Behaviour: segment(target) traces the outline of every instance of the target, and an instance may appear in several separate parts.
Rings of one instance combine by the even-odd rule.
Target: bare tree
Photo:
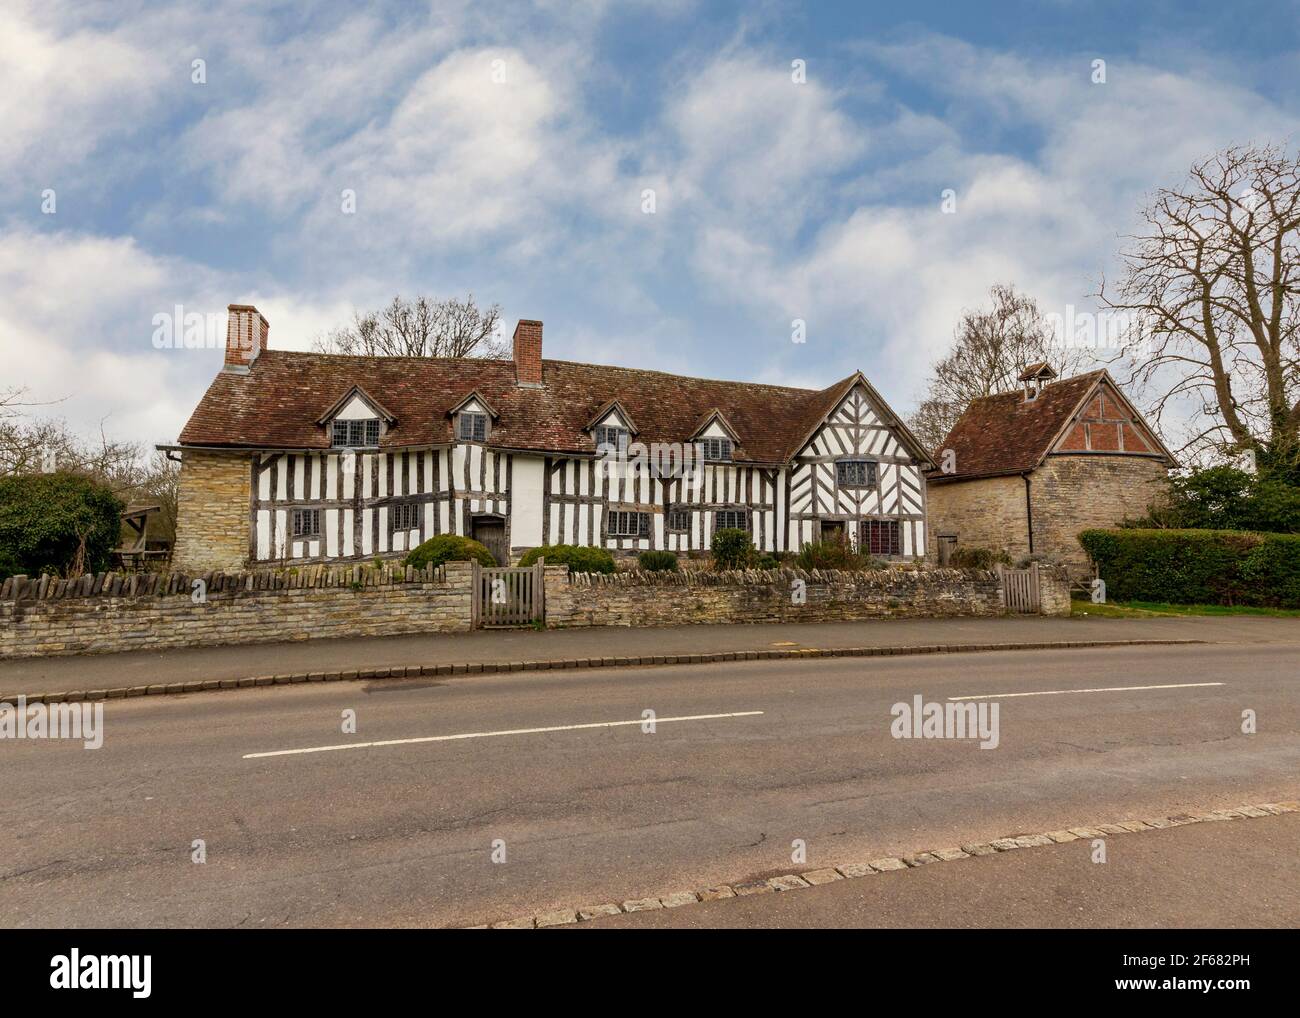
[[[1031,363],[1047,362],[1061,377],[1075,372],[1090,359],[1085,351],[1056,341],[1056,336],[1032,298],[1016,292],[1014,286],[997,284],[990,289],[992,308],[964,311],[955,330],[953,350],[935,364],[928,391],[908,423],[915,434],[931,449],[937,449],[972,400],[1019,387],[1018,375]]]
[[[352,323],[316,339],[313,345],[318,352],[373,356],[436,357],[504,357],[507,346],[497,337],[501,319],[498,304],[480,310],[471,293],[464,302],[458,299],[434,300],[421,296],[411,299],[395,296],[390,304],[379,311],[357,312]]]
[[[1300,308],[1300,161],[1276,146],[1228,148],[1193,167],[1187,180],[1177,188],[1159,190],[1143,213],[1146,227],[1123,255],[1126,270],[1119,287],[1108,291],[1104,282],[1099,295],[1106,307],[1130,313],[1137,320],[1125,347],[1134,380],[1156,394],[1150,409],[1157,423],[1166,412],[1193,415],[1185,450],[1231,454],[1252,450],[1263,464],[1290,471],[1297,467],[1297,435],[1300,430],[1300,375],[1298,368]]]

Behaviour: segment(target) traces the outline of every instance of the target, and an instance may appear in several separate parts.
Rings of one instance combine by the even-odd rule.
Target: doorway
[[[846,533],[845,522],[840,520],[823,520],[820,524],[820,535],[823,542],[831,542],[843,544],[846,539]]]
[[[493,556],[498,565],[509,565],[509,550],[506,543],[505,522],[504,517],[493,515],[479,515],[471,518],[471,537],[485,546]]]

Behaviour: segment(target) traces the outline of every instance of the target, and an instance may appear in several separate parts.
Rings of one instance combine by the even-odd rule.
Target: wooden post
[[[540,558],[533,566],[533,599],[531,615],[531,621],[544,621],[545,617],[544,601],[545,597],[544,582],[544,558]]]
[[[476,560],[471,560],[471,629],[478,629],[480,620],[480,599],[481,595],[480,586],[481,564]]]

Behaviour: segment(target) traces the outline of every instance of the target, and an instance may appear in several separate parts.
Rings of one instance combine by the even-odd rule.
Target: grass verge
[[[1072,602],[1072,615],[1103,617],[1130,617],[1231,616],[1300,617],[1300,610],[1237,606],[1205,605],[1182,605],[1137,601],[1094,604],[1087,598],[1076,598]]]

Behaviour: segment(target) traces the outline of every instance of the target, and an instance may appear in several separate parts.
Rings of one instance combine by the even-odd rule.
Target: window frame
[[[670,505],[665,515],[665,531],[673,533],[690,533],[693,520],[693,511],[691,507],[683,505]],[[674,518],[680,515],[685,518],[685,522],[679,526],[674,523]]]
[[[322,532],[321,508],[292,508],[290,519],[291,540],[299,540],[320,539]],[[305,518],[311,522],[313,529],[305,530],[301,528],[301,521]]]
[[[478,410],[462,410],[457,413],[456,435],[459,442],[486,442],[491,430],[490,416],[486,411]],[[482,420],[482,436],[478,438],[475,434],[477,427],[472,422],[476,420]],[[464,435],[465,423],[470,423],[469,435]]]
[[[723,529],[740,529],[752,535],[752,511],[744,507],[725,507],[713,509],[713,532]],[[729,527],[721,524],[720,519],[725,514],[739,514],[743,519],[743,526]]]
[[[390,534],[399,533],[407,533],[412,530],[418,530],[420,526],[420,503],[413,500],[405,500],[389,504],[388,521]],[[409,511],[411,521],[409,526],[398,526],[398,515]]]
[[[616,454],[626,455],[630,440],[630,430],[623,426],[601,424],[594,429],[595,444],[598,451],[605,445],[613,445]],[[605,433],[606,440],[611,432],[615,437],[615,441],[602,441],[602,433]]]
[[[897,557],[903,554],[901,521],[889,519],[869,519],[861,521],[859,532],[859,551],[869,555],[885,557]],[[885,550],[872,549],[872,536],[873,530],[877,533],[889,534],[890,538],[887,543],[889,547]]]
[[[880,474],[878,461],[863,457],[844,457],[835,461],[836,475],[836,483],[838,487],[853,490],[873,490],[878,487]],[[862,466],[865,479],[861,482],[843,479],[842,472],[844,468]]]
[[[728,437],[702,437],[696,440],[703,446],[701,452],[703,461],[707,463],[726,463],[733,462],[735,445],[734,441]],[[710,455],[710,443],[717,443],[717,455]]]
[[[380,435],[382,434],[381,421],[377,418],[368,418],[346,419],[335,418],[330,423],[331,448],[339,449],[378,448]],[[344,433],[340,438],[340,426]]]
[[[604,524],[606,536],[610,538],[637,539],[650,538],[652,534],[652,513],[636,510],[606,509]],[[636,533],[629,533],[622,529],[615,529],[615,525],[626,520],[630,525],[634,517]]]

